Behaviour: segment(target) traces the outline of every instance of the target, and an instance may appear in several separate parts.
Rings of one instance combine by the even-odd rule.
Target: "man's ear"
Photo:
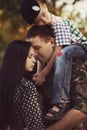
[[[50,39],[50,41],[53,48],[55,45],[55,40],[52,36]]]

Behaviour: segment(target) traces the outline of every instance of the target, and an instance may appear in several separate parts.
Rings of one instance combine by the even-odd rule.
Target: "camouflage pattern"
[[[78,60],[74,62],[73,65],[72,77],[71,84],[71,94],[70,92],[71,100],[72,102],[70,103],[74,106],[73,107],[83,112],[87,113],[87,61],[84,62],[80,60]]]
[[[80,60],[76,60],[73,64],[72,76],[71,85],[71,93],[70,91],[71,101],[72,101],[71,104],[72,107],[85,113],[87,113],[87,61],[84,62]],[[79,125],[72,129],[75,130],[87,130],[87,119],[86,119],[82,121]]]
[[[85,113],[87,113],[87,61],[83,61],[79,60],[75,59],[77,60],[74,60],[72,73],[71,86],[71,90],[70,94],[71,98],[71,107],[77,110],[79,110]],[[47,111],[50,107],[50,91],[52,83],[53,76],[53,72],[50,72],[49,77],[48,79],[47,77],[47,81],[44,85],[42,90],[42,87],[41,89],[43,96],[45,103],[44,101],[45,111]],[[77,127],[72,129],[74,130],[87,130],[87,119],[85,120],[84,120],[77,126],[75,126]]]

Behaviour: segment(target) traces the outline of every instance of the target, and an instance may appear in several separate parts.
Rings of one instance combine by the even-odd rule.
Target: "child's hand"
[[[35,83],[35,84],[40,85],[42,85],[45,81],[45,76],[40,72],[41,73],[37,73],[33,75],[33,79]]]

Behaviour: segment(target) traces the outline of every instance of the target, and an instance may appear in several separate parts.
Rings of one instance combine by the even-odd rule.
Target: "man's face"
[[[32,44],[33,49],[34,47],[35,54],[39,61],[43,64],[47,63],[51,56],[53,52],[54,44],[54,39],[52,38],[51,37],[49,41],[45,41],[44,39],[38,36],[34,37],[33,37],[27,40],[29,40]]]

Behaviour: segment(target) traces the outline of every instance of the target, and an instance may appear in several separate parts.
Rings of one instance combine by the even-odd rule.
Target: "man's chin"
[[[41,60],[39,60],[41,64],[45,64],[47,63]]]
[[[40,59],[38,59],[41,64],[46,64],[47,62],[47,61]]]

